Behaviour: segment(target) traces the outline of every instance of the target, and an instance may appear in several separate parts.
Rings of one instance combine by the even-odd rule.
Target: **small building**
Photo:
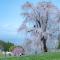
[[[1,45],[0,47],[0,52],[3,51],[4,51],[4,49]]]

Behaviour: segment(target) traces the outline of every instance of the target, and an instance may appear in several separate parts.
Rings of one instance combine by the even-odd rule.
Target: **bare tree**
[[[39,45],[41,41],[43,44],[43,48],[44,52],[47,52],[48,51],[46,43],[49,37],[51,38],[52,34],[57,31],[58,31],[58,26],[59,16],[59,11],[57,7],[55,6],[50,2],[41,2],[37,4],[34,5],[34,4],[28,2],[26,3],[22,6],[22,7],[24,11],[22,14],[26,19],[25,19],[23,23],[20,27],[18,31],[23,30],[21,29],[25,29],[26,32],[29,33],[31,32],[31,35],[34,36],[34,39],[31,40],[35,40],[38,47],[38,43]],[[26,24],[31,21],[34,21],[36,23],[33,23],[33,27],[28,28],[30,27],[26,25]],[[57,28],[55,27],[51,28],[49,27],[52,27],[55,23],[57,27]]]

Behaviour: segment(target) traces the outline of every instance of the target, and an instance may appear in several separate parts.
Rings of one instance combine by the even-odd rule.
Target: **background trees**
[[[4,52],[5,51],[9,51],[9,48],[12,46],[14,46],[14,44],[9,42],[5,42],[1,40],[0,41],[0,48],[2,48]]]
[[[32,46],[30,47],[34,48],[33,51],[35,48],[35,52],[38,52],[39,49],[45,50],[43,51],[45,52],[49,51],[47,49],[48,43],[46,42],[51,41],[55,42],[53,43],[56,44],[55,41],[56,39],[57,41],[57,38],[59,30],[59,22],[58,22],[60,19],[59,9],[54,5],[50,2],[39,2],[39,3],[34,5],[34,4],[28,2],[26,3],[22,6],[22,7],[24,11],[22,14],[26,19],[24,20],[21,26],[18,31],[22,30],[23,29],[28,33],[26,34],[30,34],[30,39],[28,36],[27,39],[32,41]],[[53,42],[49,42],[50,44]]]

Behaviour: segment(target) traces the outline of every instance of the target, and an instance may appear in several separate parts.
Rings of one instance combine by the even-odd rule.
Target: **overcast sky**
[[[15,44],[20,44],[20,43],[23,43],[24,40],[24,34],[21,32],[21,33],[17,33],[17,30],[19,26],[20,26],[23,20],[22,16],[20,14],[23,11],[21,10],[21,5],[24,4],[26,1],[33,2],[33,3],[36,3],[39,2],[40,0],[0,0],[0,40],[5,40],[6,41],[14,42]],[[53,4],[55,4],[58,8],[60,8],[60,0],[49,0],[52,1]],[[42,0],[41,0],[42,1]],[[47,0],[48,1],[48,0]],[[21,35],[22,34],[22,35]]]

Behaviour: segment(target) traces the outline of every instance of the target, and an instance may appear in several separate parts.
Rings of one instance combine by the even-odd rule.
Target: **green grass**
[[[38,55],[32,55],[26,56],[14,57],[4,57],[2,58],[1,56],[0,60],[60,60],[60,52],[57,52],[53,53],[45,53]]]

